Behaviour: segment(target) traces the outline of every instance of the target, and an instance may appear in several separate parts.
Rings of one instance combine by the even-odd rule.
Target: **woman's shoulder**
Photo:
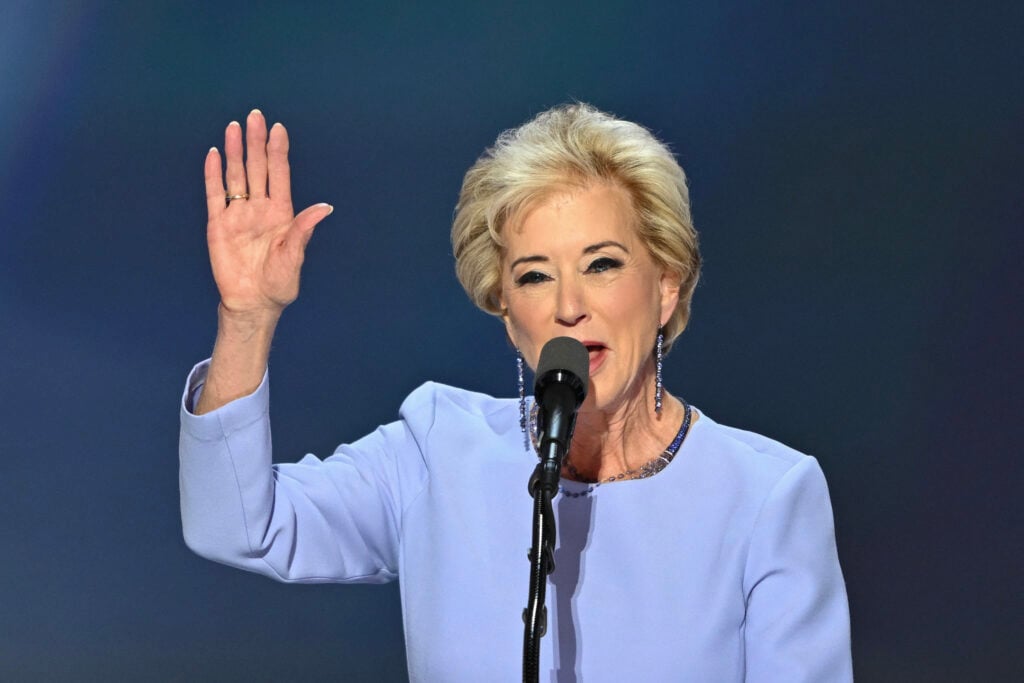
[[[428,406],[437,406],[481,414],[487,414],[513,407],[516,402],[514,399],[502,399],[480,392],[473,391],[433,381],[427,381],[412,391],[402,403],[403,411],[407,408],[420,408]]]
[[[401,404],[400,417],[407,422],[424,426],[433,426],[438,423],[461,424],[467,427],[485,425],[489,431],[502,433],[511,428],[519,429],[518,400],[509,398],[505,399],[432,381],[428,381],[413,390]]]
[[[761,480],[763,484],[770,485],[795,468],[820,469],[815,458],[770,437],[751,431],[720,424],[702,412],[693,432],[692,455],[697,462],[733,477],[739,475],[745,479]]]

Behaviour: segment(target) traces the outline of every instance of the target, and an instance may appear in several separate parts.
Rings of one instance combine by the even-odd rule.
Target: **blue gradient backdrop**
[[[447,233],[462,173],[498,132],[555,103],[577,98],[643,123],[672,144],[688,174],[706,262],[691,327],[668,360],[668,386],[721,421],[766,433],[818,456],[830,482],[852,611],[856,672],[862,681],[1021,680],[1021,384],[1022,140],[1022,12],[1020,3],[643,3],[391,4],[317,3],[6,3],[0,7],[0,316],[0,460],[4,561],[0,566],[0,680],[402,680],[405,670],[397,588],[283,585],[201,560],[183,547],[177,505],[177,403],[186,371],[210,352],[217,299],[206,259],[201,164],[208,146],[222,144],[222,126],[256,106],[291,129],[296,204],[329,201],[337,207],[310,244],[301,297],[283,318],[272,359],[277,460],[320,454],[394,417],[401,397],[427,378],[508,396],[514,368],[499,325],[470,306],[454,278]]]

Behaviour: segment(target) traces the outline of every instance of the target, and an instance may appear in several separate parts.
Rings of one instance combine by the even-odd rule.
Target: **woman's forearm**
[[[208,413],[230,402],[253,392],[259,386],[267,367],[271,343],[280,313],[270,311],[240,315],[226,310],[222,304],[218,310],[218,330],[205,385],[194,410],[195,414]]]

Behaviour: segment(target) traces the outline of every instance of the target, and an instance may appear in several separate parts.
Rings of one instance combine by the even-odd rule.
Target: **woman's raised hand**
[[[305,248],[316,225],[334,210],[329,204],[315,204],[295,216],[291,200],[287,131],[278,123],[268,132],[263,114],[255,109],[246,120],[246,158],[243,162],[243,132],[237,121],[228,125],[225,136],[226,173],[222,172],[221,156],[215,148],[210,150],[205,161],[205,180],[208,210],[207,239],[214,277],[221,296],[217,337],[203,390],[193,410],[202,415],[257,389],[267,366],[271,342],[281,311],[297,297]]]
[[[289,137],[283,125],[276,123],[268,133],[265,118],[259,110],[253,110],[246,119],[245,158],[243,162],[243,130],[236,121],[228,125],[225,134],[226,173],[222,172],[221,156],[215,147],[208,152],[204,169],[208,211],[207,240],[214,277],[221,296],[221,314],[254,320],[260,318],[275,321],[285,307],[297,298],[305,248],[316,225],[334,210],[324,203],[314,205],[295,215],[292,207],[288,157]]]

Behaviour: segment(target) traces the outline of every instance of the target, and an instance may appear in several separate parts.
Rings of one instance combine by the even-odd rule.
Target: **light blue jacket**
[[[181,407],[181,511],[186,544],[201,556],[288,582],[383,582],[400,579],[409,673],[413,681],[519,681],[522,673],[523,609],[527,602],[532,505],[526,486],[537,457],[524,449],[517,403],[430,382],[417,389],[401,405],[400,418],[321,460],[309,454],[298,463],[272,465],[267,377],[254,393],[200,417],[188,410],[205,377],[205,362],[191,373]],[[852,680],[848,608],[825,479],[816,460],[764,437],[718,424],[700,413],[674,461],[654,478],[603,485],[584,497],[555,497],[558,547],[547,596],[549,627],[541,645],[541,681],[839,682]],[[580,492],[587,486],[563,481],[565,488]]]

